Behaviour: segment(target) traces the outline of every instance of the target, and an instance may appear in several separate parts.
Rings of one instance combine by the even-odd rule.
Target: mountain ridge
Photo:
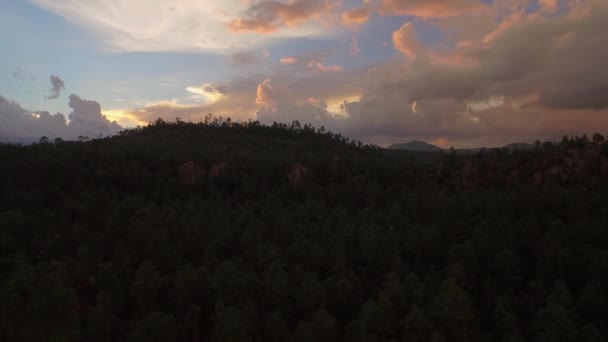
[[[414,140],[404,143],[396,143],[389,146],[385,149],[394,150],[400,150],[420,152],[434,152],[447,151],[450,149],[444,149],[430,143],[424,141]],[[503,146],[500,148],[505,148],[511,151],[518,150],[529,150],[534,148],[534,145],[532,144],[521,142],[517,142],[513,143],[510,143]],[[463,153],[473,153],[478,152],[484,149],[493,149],[490,147],[476,147],[474,148],[457,148],[456,151]]]
[[[414,140],[406,143],[399,143],[390,145],[387,149],[398,150],[407,150],[411,151],[430,152],[438,152],[443,150],[439,147],[434,145],[423,141]]]

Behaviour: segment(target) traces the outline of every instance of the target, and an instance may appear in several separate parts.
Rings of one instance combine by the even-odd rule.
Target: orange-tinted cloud
[[[417,38],[415,29],[412,23],[406,23],[398,30],[393,33],[393,43],[395,49],[411,59],[416,59],[416,57],[424,53],[425,53],[425,48],[422,44]]]
[[[608,121],[608,100],[605,95],[608,88],[608,71],[597,67],[608,51],[608,36],[595,34],[608,18],[608,10],[597,7],[585,17],[569,19],[543,16],[538,16],[508,25],[488,44],[481,38],[459,45],[453,53],[464,61],[471,59],[475,63],[460,63],[445,52],[448,63],[438,63],[433,60],[434,51],[423,50],[426,58],[413,64],[389,63],[375,68],[369,77],[376,81],[367,83],[361,100],[345,103],[349,123],[342,124],[348,135],[378,143],[389,137],[396,137],[393,141],[418,139],[430,141],[440,138],[448,139],[450,145],[461,146],[465,144],[501,145],[509,142],[536,139],[551,139],[564,134],[592,133]],[[414,44],[397,44],[405,55],[417,55],[414,29],[406,27],[395,34],[399,43],[409,42]]]
[[[526,19],[525,13],[523,11],[519,11],[514,13],[510,16],[505,19],[491,32],[485,35],[483,39],[484,43],[490,43],[494,41],[508,30],[517,25]]]
[[[262,83],[258,85],[256,99],[255,103],[258,105],[269,108],[276,108],[276,101],[272,97],[271,93],[272,89],[272,79],[265,79]]]
[[[327,107],[327,104],[322,100],[317,98],[311,97],[310,96],[307,100],[307,102],[313,105],[325,108]]]
[[[297,64],[298,60],[296,57],[284,57],[286,58],[282,58],[280,61],[282,64],[291,65]]]
[[[552,13],[556,11],[558,11],[557,10],[559,6],[559,0],[539,0],[539,4],[541,5],[542,9],[548,12]]]
[[[261,78],[238,77],[226,85],[229,90],[212,102],[198,95],[200,103],[194,104],[190,99],[154,104],[130,113],[143,123],[158,117],[196,120],[209,113],[245,120],[251,118],[289,122],[295,119],[322,125],[357,139],[379,143],[417,139],[437,142],[443,146],[490,145],[568,134],[587,133],[608,125],[608,69],[598,67],[608,54],[608,35],[602,34],[608,15],[605,0],[569,0],[582,4],[579,11],[547,16],[552,5],[534,13],[518,12],[517,8],[532,0],[499,0],[494,6],[480,5],[488,7],[488,15],[479,15],[475,6],[465,9],[457,7],[462,1],[442,1],[453,11],[437,10],[425,14],[421,6],[431,7],[440,1],[403,0],[391,2],[402,13],[416,13],[420,16],[433,17],[425,23],[439,26],[454,44],[426,46],[416,31],[420,18],[403,26],[392,35],[394,48],[416,62],[407,64],[398,58],[367,67],[344,69],[329,62],[339,58],[328,51],[316,51],[282,59],[280,63],[292,65],[287,71],[284,67]],[[340,31],[344,50],[354,47],[356,39],[349,45],[352,32]],[[207,94],[204,86],[188,89],[196,94]],[[279,28],[288,24],[279,18],[274,23]],[[298,1],[278,0],[287,6],[292,6]],[[379,7],[392,1],[375,0]],[[347,94],[359,94],[356,98],[346,99]],[[376,41],[377,49],[387,36]],[[566,10],[565,1],[560,1],[561,9]],[[345,112],[339,118],[336,112]],[[457,16],[448,13],[464,13]]]
[[[308,65],[308,68],[315,71],[322,72],[339,72],[343,70],[342,66],[336,65],[330,65],[326,66],[320,62],[315,61],[311,61]]]
[[[367,7],[360,7],[347,11],[342,14],[342,20],[345,24],[353,26],[361,25],[367,23],[371,16],[371,10]]]
[[[330,13],[335,6],[335,1],[329,0],[291,0],[287,4],[274,1],[263,1],[252,6],[246,12],[243,17],[231,21],[228,25],[229,29],[235,32],[245,32],[250,31],[260,33],[269,33],[274,32],[284,26],[295,26],[303,23],[311,19],[319,19],[322,15]]]
[[[478,0],[390,0],[382,0],[380,9],[380,13],[384,15],[409,15],[427,18],[446,17],[471,12],[477,12],[489,7]]]

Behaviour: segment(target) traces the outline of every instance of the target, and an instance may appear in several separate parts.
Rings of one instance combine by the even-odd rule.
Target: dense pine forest
[[[208,119],[200,124],[159,121],[106,138],[69,141],[45,139],[29,146],[0,145],[0,341],[438,341],[605,341],[608,337],[608,146],[601,135],[564,138],[560,143],[538,143],[532,150],[485,149],[477,153],[385,151],[309,125],[244,123]]]

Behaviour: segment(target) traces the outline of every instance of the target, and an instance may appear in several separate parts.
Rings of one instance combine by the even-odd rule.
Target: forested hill
[[[42,140],[31,146],[0,145],[0,341],[524,341],[606,341],[608,334],[608,146],[602,136],[566,138],[559,144],[540,144],[527,151],[492,149],[469,155],[452,152],[423,153],[387,152],[311,126],[242,124],[216,120],[198,124],[158,122],[108,138],[75,142]]]

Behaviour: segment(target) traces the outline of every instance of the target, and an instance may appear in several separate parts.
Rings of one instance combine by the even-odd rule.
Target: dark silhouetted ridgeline
[[[483,149],[475,153],[384,151],[308,125],[272,125],[211,120],[199,124],[158,122],[105,139],[71,142],[45,140],[30,146],[0,145],[0,341],[508,341],[604,341],[608,336],[608,147],[602,136],[566,138],[559,144],[538,144],[528,149]]]
[[[394,144],[388,147],[388,149],[395,150],[407,150],[411,151],[430,152],[438,152],[442,150],[442,149],[434,145],[421,141],[411,141],[411,142],[400,144]]]

